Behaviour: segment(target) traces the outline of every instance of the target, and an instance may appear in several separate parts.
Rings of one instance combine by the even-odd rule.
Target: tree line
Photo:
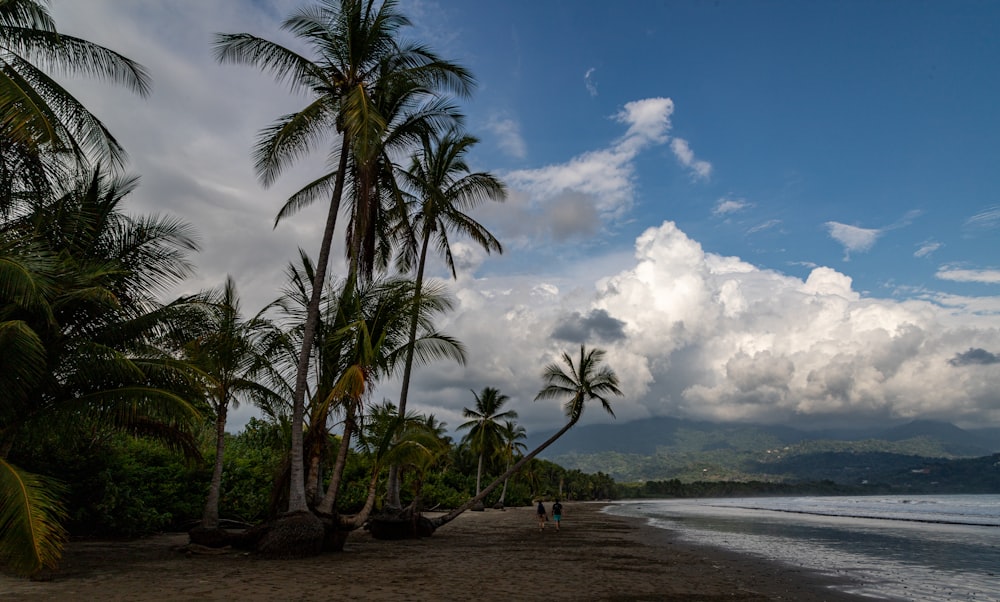
[[[502,253],[502,245],[470,212],[483,203],[503,201],[506,189],[495,175],[470,170],[466,157],[478,140],[464,130],[457,102],[473,93],[473,78],[465,68],[400,35],[409,22],[393,0],[320,0],[295,12],[280,24],[308,50],[308,56],[250,33],[218,34],[213,47],[218,62],[255,67],[307,99],[306,105],[262,128],[252,153],[256,174],[265,188],[309,152],[326,152],[333,166],[283,202],[275,224],[314,202],[326,202],[327,218],[316,258],[303,250],[288,263],[284,286],[264,308],[247,314],[232,276],[215,289],[165,301],[163,294],[192,273],[191,255],[198,250],[196,233],[184,220],[163,216],[134,216],[123,208],[138,179],[126,173],[126,151],[95,115],[39,67],[102,78],[147,96],[151,77],[141,65],[101,45],[60,33],[40,0],[0,0],[0,373],[0,559],[26,575],[57,564],[70,525],[117,521],[120,532],[192,513],[192,505],[168,512],[146,503],[137,489],[154,490],[161,498],[190,503],[180,457],[212,464],[192,541],[216,541],[224,513],[270,521],[255,534],[254,548],[265,555],[302,555],[331,549],[379,512],[389,521],[412,522],[429,503],[450,506],[452,511],[425,524],[431,532],[471,508],[553,493],[556,468],[534,457],[578,422],[587,402],[596,401],[613,416],[609,397],[621,395],[617,376],[604,362],[604,351],[580,346],[579,355],[564,353],[544,369],[537,400],[562,399],[567,422],[556,434],[533,451],[523,450],[523,432],[499,391],[485,386],[466,410],[465,437],[457,445],[447,441],[437,419],[408,410],[409,385],[414,368],[433,361],[465,362],[465,345],[435,326],[455,306],[444,282],[424,277],[432,247],[456,276],[450,243],[461,236],[491,252]],[[607,498],[613,482],[562,471],[559,491]],[[263,417],[236,437],[226,434],[227,413],[241,403],[253,404]],[[403,385],[395,400],[373,401],[375,386],[399,374]],[[343,235],[347,273],[329,274],[334,235]],[[86,491],[87,478],[101,484],[110,497],[90,504],[66,499]],[[265,515],[257,479],[270,484]],[[532,481],[531,473],[548,472],[549,479]],[[125,479],[150,470],[145,481]]]

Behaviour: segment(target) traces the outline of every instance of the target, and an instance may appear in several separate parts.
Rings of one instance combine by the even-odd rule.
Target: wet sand
[[[713,600],[831,602],[863,599],[837,591],[829,578],[751,557],[677,541],[670,531],[645,526],[641,520],[602,514],[600,503],[565,503],[562,531],[557,532],[551,522],[539,532],[533,507],[467,512],[424,540],[378,541],[362,530],[352,533],[343,553],[293,560],[269,560],[234,549],[212,554],[186,552],[187,534],[165,534],[133,541],[72,541],[67,548],[61,568],[43,581],[31,581],[0,573],[0,599],[5,600],[460,600],[494,601],[527,600]]]

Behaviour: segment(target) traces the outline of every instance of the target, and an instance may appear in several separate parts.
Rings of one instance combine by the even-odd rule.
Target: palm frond
[[[56,568],[67,536],[61,524],[66,513],[58,498],[63,488],[53,480],[21,470],[0,457],[0,559],[16,572],[29,576],[44,568]]]

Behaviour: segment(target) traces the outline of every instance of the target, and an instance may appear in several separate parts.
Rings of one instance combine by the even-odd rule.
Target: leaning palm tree
[[[191,433],[201,414],[188,400],[197,398],[196,377],[158,343],[168,334],[181,332],[189,318],[185,303],[163,304],[158,300],[165,290],[190,272],[185,253],[197,249],[187,225],[169,219],[128,216],[120,205],[136,181],[93,174],[56,199],[40,199],[29,213],[0,225],[0,358],[3,366],[0,391],[0,557],[17,570],[28,574],[58,562],[63,538],[58,492],[47,479],[16,467],[9,459],[32,445],[34,439],[50,434],[101,433],[110,430],[161,438],[195,454],[198,448]]]
[[[432,241],[443,256],[453,277],[457,277],[449,236],[449,231],[468,237],[488,252],[502,253],[502,245],[485,227],[466,213],[486,200],[503,201],[506,193],[502,182],[487,172],[471,172],[466,160],[466,154],[478,141],[474,137],[462,134],[453,129],[441,136],[432,133],[421,136],[421,150],[411,156],[411,168],[402,174],[404,185],[409,191],[411,210],[411,226],[417,237],[418,250],[412,245],[405,245],[400,256],[400,266],[407,272],[416,257],[416,292],[419,296],[423,284],[429,247]],[[412,368],[412,352],[408,352],[404,366],[399,402],[400,412],[406,411]],[[389,505],[399,507],[399,490],[395,472],[391,470],[389,486]],[[416,320],[411,325],[411,339],[416,335]]]
[[[200,306],[204,309],[207,324],[204,332],[186,343],[183,348],[185,359],[198,370],[210,406],[215,416],[216,449],[213,470],[200,527],[205,532],[219,527],[219,505],[225,448],[225,430],[229,408],[237,408],[241,399],[255,400],[258,406],[267,406],[279,403],[280,396],[265,384],[263,376],[270,362],[265,345],[273,325],[259,316],[247,320],[242,316],[239,296],[232,278],[228,276],[221,291],[210,291],[202,295]]]
[[[292,411],[292,469],[288,504],[290,513],[307,511],[302,454],[302,426],[311,348],[320,316],[320,299],[324,287],[336,223],[352,156],[360,159],[355,165],[371,161],[385,137],[386,119],[377,109],[376,95],[399,82],[418,82],[433,96],[441,85],[466,95],[471,87],[471,76],[462,68],[443,60],[423,46],[401,42],[398,30],[410,23],[391,0],[379,4],[374,0],[321,0],[314,6],[300,9],[282,23],[282,28],[302,40],[317,56],[313,61],[283,46],[246,33],[219,35],[215,42],[217,60],[254,65],[275,75],[277,81],[288,83],[294,92],[304,91],[311,95],[311,102],[299,112],[283,116],[262,132],[254,153],[256,173],[267,187],[295,160],[333,138],[339,142],[331,146],[331,156],[337,167],[332,176],[329,205],[299,355]],[[285,216],[316,198],[308,195],[282,211]]]
[[[548,364],[543,374],[546,384],[536,396],[535,400],[565,397],[564,412],[568,419],[567,424],[534,450],[523,457],[477,495],[458,508],[432,521],[435,528],[446,524],[468,509],[480,503],[490,492],[563,435],[579,421],[587,402],[596,399],[610,415],[614,416],[608,396],[613,395],[621,396],[618,377],[612,369],[602,364],[605,352],[599,349],[588,350],[581,344],[579,361],[574,364],[572,357],[564,351],[562,358],[565,367],[557,363]]]
[[[476,497],[481,493],[481,481],[485,459],[493,456],[502,448],[504,440],[504,421],[518,418],[515,410],[502,411],[503,405],[510,400],[508,396],[501,393],[498,389],[491,387],[484,387],[480,395],[473,392],[475,403],[475,408],[463,408],[463,417],[471,419],[458,427],[459,430],[469,429],[466,438],[469,442],[473,451],[478,454],[478,462],[476,484]]]
[[[58,32],[44,1],[36,0],[0,0],[0,137],[4,142],[0,156],[0,181],[6,186],[36,188],[66,165],[61,156],[69,155],[79,167],[87,166],[93,161],[109,164],[116,169],[124,164],[125,151],[99,119],[45,71],[42,67],[66,73],[97,76],[125,86],[142,96],[148,95],[150,87],[149,78],[143,67],[118,53],[97,44]]]

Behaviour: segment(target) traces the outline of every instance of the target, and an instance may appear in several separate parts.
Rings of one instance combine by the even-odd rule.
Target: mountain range
[[[812,480],[831,480],[838,483],[859,484],[899,474],[926,475],[927,467],[955,460],[988,456],[1000,451],[1000,429],[963,429],[946,422],[922,420],[882,428],[807,430],[785,426],[703,422],[663,417],[623,423],[583,425],[572,429],[539,456],[568,468],[590,473],[603,472],[620,482],[678,479],[682,481],[755,480],[788,482]],[[551,432],[529,437],[528,450],[550,436]]]

